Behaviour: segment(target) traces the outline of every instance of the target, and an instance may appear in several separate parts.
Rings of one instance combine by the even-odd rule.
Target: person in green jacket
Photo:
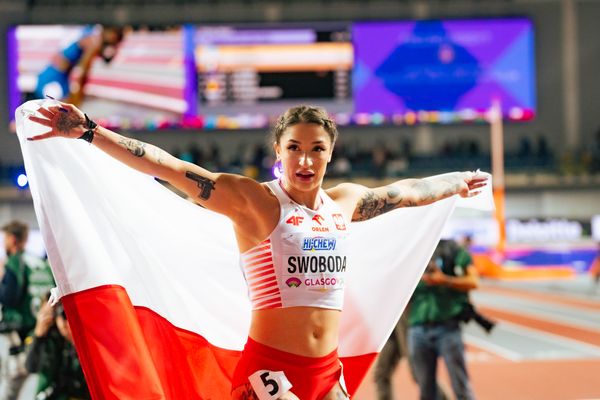
[[[437,360],[442,357],[446,365],[456,399],[461,400],[471,400],[475,398],[469,379],[464,354],[464,345],[461,333],[460,322],[464,320],[464,310],[470,305],[468,292],[478,286],[478,275],[467,252],[462,252],[454,241],[441,239],[429,264],[410,301],[408,337],[408,350],[415,377],[419,386],[421,400],[437,400],[439,395],[436,384]]]
[[[7,333],[15,330],[22,341],[29,334],[35,325],[35,317],[31,308],[32,299],[28,289],[28,268],[24,256],[24,251],[28,236],[29,229],[26,223],[15,220],[3,226],[5,250],[7,257],[6,261],[0,268],[0,303],[2,307],[2,320],[0,324],[0,331]]]
[[[23,343],[25,338],[32,330],[35,325],[35,317],[31,307],[32,299],[29,289],[29,270],[24,252],[28,237],[29,231],[28,225],[18,220],[14,220],[3,226],[2,230],[4,234],[4,246],[6,254],[6,260],[0,263],[0,304],[2,308],[2,318],[0,322],[0,333],[2,341],[2,355],[0,359],[0,371],[2,375],[2,379],[6,381],[5,391],[1,393],[0,400],[15,400],[27,375],[24,365]]]

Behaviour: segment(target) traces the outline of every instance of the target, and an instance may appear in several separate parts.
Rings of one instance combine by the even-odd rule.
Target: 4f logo
[[[322,223],[320,222],[324,221],[324,218],[320,215],[319,214],[315,215],[312,219],[314,221],[318,223],[318,225],[322,225]]]
[[[302,224],[304,217],[300,216],[292,216],[286,220],[286,224],[290,224],[296,226],[300,226],[298,225]]]

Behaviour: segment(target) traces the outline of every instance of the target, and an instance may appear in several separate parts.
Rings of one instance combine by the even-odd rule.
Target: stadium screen
[[[12,112],[24,101],[48,94],[77,104],[100,123],[110,128],[133,129],[189,128],[222,129],[266,128],[286,108],[300,103],[321,105],[326,108],[340,125],[364,125],[434,123],[457,123],[484,119],[493,99],[500,101],[504,118],[516,121],[526,121],[535,117],[535,89],[533,29],[529,19],[505,19],[354,23],[350,24],[310,24],[278,27],[254,26],[192,26],[144,29],[65,25],[17,26],[8,31],[9,100]]]
[[[518,121],[531,120],[535,114],[535,86],[533,36],[532,24],[528,19],[509,19],[461,20],[367,23],[357,23],[353,25],[352,32],[355,60],[353,79],[354,118],[368,122],[374,118],[386,120],[399,124],[409,124],[418,122],[441,123],[461,122],[484,119],[494,99],[500,102],[504,119]]]
[[[347,26],[338,27],[322,26],[258,29],[220,26],[199,28],[196,33],[195,57],[198,75],[199,110],[206,127],[243,128],[262,128],[271,123],[283,110],[300,103],[324,106],[339,122],[350,121],[352,108],[350,75],[352,71],[353,53]]]
[[[182,126],[187,116],[195,103],[186,96],[187,82],[185,63],[185,33],[183,27],[154,29],[112,28],[97,26],[50,25],[46,26],[18,26],[9,30],[9,68],[11,80],[10,91],[11,112],[23,101],[48,95],[78,105],[102,125],[113,128],[150,129]]]

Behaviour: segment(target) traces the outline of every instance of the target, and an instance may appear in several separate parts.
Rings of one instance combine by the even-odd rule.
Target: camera
[[[479,313],[471,303],[467,303],[459,316],[459,319],[467,324],[471,320],[473,320],[483,329],[489,334],[495,326],[496,324],[495,322],[490,320],[486,317]]]

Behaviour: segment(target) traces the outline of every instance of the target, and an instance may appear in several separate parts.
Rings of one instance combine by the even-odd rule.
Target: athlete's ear
[[[281,147],[279,143],[275,142],[273,142],[273,149],[275,153],[277,161],[281,159],[280,150],[281,152]]]

